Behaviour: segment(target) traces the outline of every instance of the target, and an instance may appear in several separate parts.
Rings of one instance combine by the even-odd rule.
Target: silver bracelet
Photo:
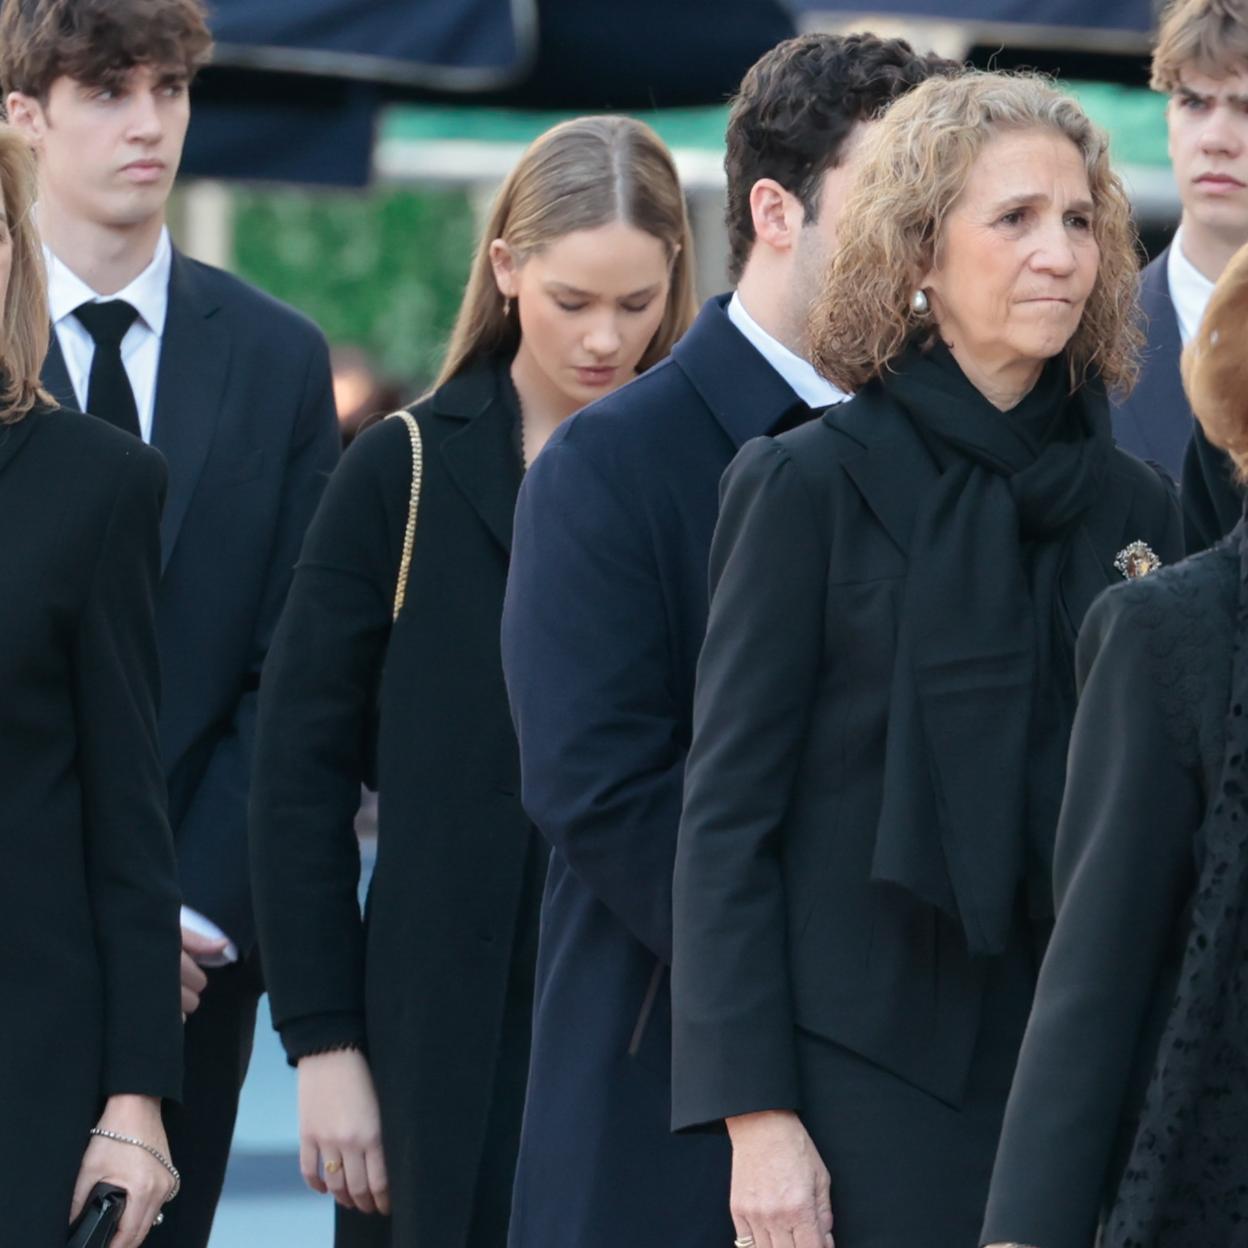
[[[180,1191],[181,1181],[180,1173],[169,1158],[153,1146],[137,1138],[117,1133],[103,1128],[95,1127],[88,1132],[90,1136],[98,1137],[140,1148],[156,1159],[170,1175],[173,1181],[173,1187],[163,1203],[167,1203],[175,1198]]]

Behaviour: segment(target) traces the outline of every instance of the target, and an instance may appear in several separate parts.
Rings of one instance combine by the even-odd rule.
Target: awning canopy
[[[385,118],[376,152],[376,173],[384,181],[491,185],[502,180],[525,146],[546,128],[573,114],[567,112],[442,106],[406,106],[393,109]],[[1065,83],[1094,121],[1109,133],[1114,164],[1127,183],[1139,218],[1164,222],[1177,215],[1178,199],[1166,149],[1165,99],[1148,90],[1100,83]],[[686,189],[692,192],[718,190],[723,186],[724,135],[728,109],[722,106],[633,111],[654,127],[674,153]]]

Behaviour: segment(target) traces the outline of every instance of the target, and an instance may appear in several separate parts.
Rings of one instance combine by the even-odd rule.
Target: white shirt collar
[[[1167,257],[1167,276],[1170,293],[1180,330],[1182,343],[1186,345],[1197,333],[1206,308],[1216,285],[1196,268],[1183,253],[1181,226],[1173,238]]]
[[[801,399],[814,409],[843,402],[850,397],[816,371],[811,363],[793,352],[768,333],[749,315],[738,293],[734,292],[727,306],[727,314],[731,322],[781,376]]]
[[[84,302],[113,300],[123,300],[134,306],[146,327],[158,337],[163,335],[168,305],[168,292],[172,259],[172,249],[168,228],[163,228],[150,264],[124,288],[112,295],[104,296],[95,291],[66,265],[45,245],[44,253],[47,270],[49,307],[52,322],[56,324],[68,317]]]

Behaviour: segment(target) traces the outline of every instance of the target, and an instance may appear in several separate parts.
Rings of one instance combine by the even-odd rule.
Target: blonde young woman
[[[538,910],[546,860],[520,804],[518,760],[501,670],[499,631],[515,501],[523,472],[562,420],[664,357],[692,319],[691,245],[682,194],[670,155],[649,128],[627,118],[603,117],[565,122],[534,141],[504,185],[478,251],[446,361],[433,392],[409,409],[420,429],[424,470],[402,609],[394,616],[413,482],[413,443],[404,420],[388,420],[357,438],[332,481],[309,534],[264,676],[253,816],[253,867],[260,937],[276,1023],[299,1074],[303,1172],[311,1187],[332,1191],[340,1206],[338,1244],[381,1243],[500,1248],[504,1244],[525,1084]],[[352,821],[361,780],[377,783],[380,795],[378,859],[363,923],[355,901],[359,865]]]
[[[137,439],[93,417],[55,408],[38,381],[49,333],[42,255],[30,211],[35,189],[32,156],[24,137],[0,125],[0,582],[0,838],[5,863],[0,878],[0,1119],[0,1165],[9,1185],[1,1240],[25,1248],[64,1248],[68,1225],[99,1181],[125,1188],[128,1200],[113,1248],[133,1248],[144,1240],[177,1185],[161,1115],[161,1099],[180,1095],[182,1071],[178,891],[156,732],[157,660],[154,607],[166,471],[160,456]]]

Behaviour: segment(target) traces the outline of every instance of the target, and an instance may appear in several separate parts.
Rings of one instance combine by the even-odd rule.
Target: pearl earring
[[[912,312],[919,316],[924,316],[929,312],[930,306],[928,298],[924,290],[920,288],[915,291],[910,301],[910,307]]]

